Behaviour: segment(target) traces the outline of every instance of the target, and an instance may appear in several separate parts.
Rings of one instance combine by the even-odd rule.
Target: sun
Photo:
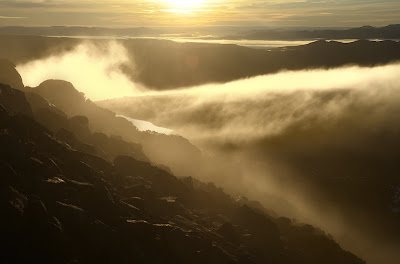
[[[181,9],[195,8],[198,7],[202,4],[203,0],[166,0],[166,1],[171,7]]]

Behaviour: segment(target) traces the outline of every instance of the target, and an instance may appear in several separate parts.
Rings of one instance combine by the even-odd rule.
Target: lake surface
[[[100,39],[105,40],[137,39],[150,39],[169,40],[182,43],[192,42],[197,43],[224,44],[230,44],[242,46],[251,48],[264,49],[284,47],[293,46],[306,45],[317,40],[296,40],[292,41],[288,40],[244,40],[222,39],[213,38],[205,37],[182,37],[168,36],[146,37],[115,36],[48,36],[51,37],[61,37],[72,38],[87,39],[96,40]],[[333,40],[344,43],[348,43],[356,41],[358,39],[337,39]]]

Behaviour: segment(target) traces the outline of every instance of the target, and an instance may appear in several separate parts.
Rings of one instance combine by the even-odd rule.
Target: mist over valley
[[[396,33],[396,27],[383,27],[378,29],[362,28],[331,31],[287,31],[299,36],[308,32],[358,39],[344,42],[287,37],[297,41],[280,47],[263,46],[270,44],[240,40],[243,44],[175,41],[155,38],[109,39],[47,37],[30,34],[0,35],[0,131],[0,157],[2,210],[7,213],[2,223],[4,239],[10,241],[4,260],[22,263],[42,259],[47,263],[129,263],[133,260],[143,263],[377,263],[396,264],[400,258],[400,213],[398,162],[400,155],[400,91],[399,76],[400,43],[396,40],[371,41],[362,39],[361,32],[383,36]],[[38,246],[31,246],[40,238]],[[18,250],[19,238],[23,241]]]

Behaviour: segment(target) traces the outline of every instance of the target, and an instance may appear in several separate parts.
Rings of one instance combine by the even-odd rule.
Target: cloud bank
[[[242,142],[279,134],[295,123],[312,117],[333,120],[341,116],[345,108],[356,102],[366,103],[372,100],[386,100],[394,97],[398,86],[397,75],[400,71],[400,64],[393,64],[384,66],[369,68],[363,68],[354,66],[328,70],[317,70],[292,71],[249,78],[224,84],[211,84],[179,90],[160,92],[144,92],[133,98],[127,98],[124,105],[124,100],[119,100],[114,106],[111,101],[105,105],[132,117],[150,121],[163,126],[169,127],[193,140],[198,141],[219,137],[229,140]]]
[[[185,1],[135,0],[120,0],[116,1],[102,0],[94,2],[87,0],[80,1],[70,0],[27,1],[23,0],[1,0],[0,7],[3,12],[17,16],[24,16],[29,13],[29,18],[25,21],[9,23],[3,25],[22,25],[29,26],[33,25],[48,26],[58,25],[119,26],[185,26],[189,25],[198,26],[308,26],[316,25],[321,26],[352,26],[393,24],[398,22],[399,1],[393,0],[379,1],[371,0],[361,1],[349,0],[335,1],[331,0],[325,1],[303,0],[274,1],[238,0],[234,1],[220,0],[206,0],[198,1],[198,5],[189,7]]]
[[[179,90],[160,92],[146,92],[136,97],[100,102],[100,104],[126,116],[150,121],[155,124],[170,128],[194,142],[213,157],[209,161],[213,169],[195,168],[194,171],[203,171],[204,179],[214,181],[233,193],[243,193],[253,199],[258,200],[281,215],[293,217],[320,227],[330,233],[346,248],[366,259],[368,263],[395,263],[400,256],[395,249],[400,243],[395,234],[400,234],[396,222],[399,218],[391,208],[398,208],[394,203],[396,195],[394,191],[400,184],[397,175],[396,163],[400,155],[400,86],[398,79],[400,63],[374,67],[364,67],[350,66],[336,69],[293,71],[255,77],[223,84],[211,84]]]
[[[42,82],[49,79],[56,79],[65,80],[73,83],[75,87],[86,95],[86,97],[92,100],[97,100],[127,96],[131,96],[136,94],[141,90],[122,73],[121,68],[123,65],[132,64],[133,62],[129,61],[127,51],[121,44],[114,41],[107,42],[106,44],[94,44],[94,42],[87,41],[80,44],[70,51],[60,54],[55,54],[47,58],[37,60],[21,65],[16,66],[18,71],[23,77],[24,82],[27,86],[36,87]]]
[[[169,128],[190,139],[211,156],[207,163],[192,168],[194,175],[216,182],[234,194],[242,193],[261,202],[281,215],[292,217],[319,226],[333,235],[347,249],[367,259],[369,263],[395,263],[399,256],[395,249],[399,242],[394,235],[399,233],[392,220],[397,219],[389,208],[397,208],[390,199],[396,197],[384,186],[392,186],[396,191],[400,184],[396,177],[396,162],[400,156],[400,86],[398,79],[400,63],[374,67],[364,67],[350,66],[326,70],[285,71],[280,73],[249,78],[223,84],[210,84],[178,90],[159,92],[139,88],[126,77],[119,68],[128,62],[124,47],[114,42],[101,46],[89,42],[82,44],[68,52],[18,66],[25,83],[32,87],[49,78],[63,79],[71,82],[90,99],[95,100],[132,96],[124,99],[99,102],[102,106],[110,108],[119,114],[136,119],[149,121],[158,126]],[[351,190],[341,193],[342,188]],[[376,203],[377,207],[367,207]],[[361,199],[363,203],[355,203]]]

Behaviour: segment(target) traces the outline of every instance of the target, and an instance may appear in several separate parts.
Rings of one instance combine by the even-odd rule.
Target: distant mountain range
[[[132,80],[140,83],[151,89],[158,90],[172,89],[215,82],[220,83],[263,74],[275,73],[284,70],[294,70],[314,68],[324,68],[337,67],[350,64],[357,64],[363,66],[371,66],[393,62],[400,60],[400,43],[395,41],[374,41],[360,40],[350,43],[319,40],[306,45],[293,47],[279,48],[268,50],[255,49],[234,45],[227,45],[200,43],[179,43],[167,40],[143,39],[123,39],[118,41],[127,49],[129,59],[135,62],[135,68],[128,64],[121,66],[124,73]],[[18,65],[36,59],[42,59],[55,54],[61,54],[71,50],[80,43],[81,39],[31,36],[0,36],[0,58],[8,59]],[[109,40],[94,40],[98,44],[104,43]],[[193,64],[188,64],[191,60]]]
[[[224,37],[224,39],[241,39],[264,40],[299,40],[322,39],[400,39],[400,24],[395,24],[382,27],[363,26],[363,27],[347,29],[328,29],[306,30],[285,30],[279,29],[259,30],[240,33],[236,36],[232,36]]]
[[[270,28],[262,28],[254,30],[241,30],[237,27],[238,34],[226,33],[235,31],[232,28],[216,31],[218,35],[222,35],[221,39],[237,39],[260,40],[303,40],[326,39],[400,39],[400,24],[395,24],[382,27],[365,26],[357,28],[338,28],[334,27],[330,28],[278,28],[274,29]],[[144,27],[126,28],[85,27],[73,26],[31,27],[9,26],[7,27],[0,27],[0,35],[19,35],[64,36],[117,36],[122,37],[126,36],[133,37],[148,36],[146,37],[159,36],[166,33],[180,34],[184,33],[189,35],[196,32],[210,30],[193,28],[193,32],[189,28],[182,29],[178,28],[156,29]]]

